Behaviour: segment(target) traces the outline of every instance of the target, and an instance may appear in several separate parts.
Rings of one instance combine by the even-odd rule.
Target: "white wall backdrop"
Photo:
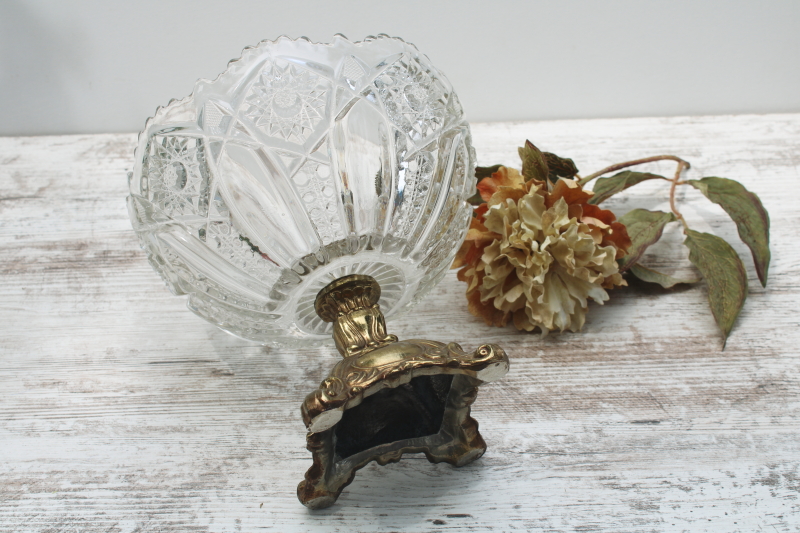
[[[262,1],[252,0],[140,0],[136,1],[80,0],[0,0],[0,135],[22,135],[138,131],[157,106],[190,93],[196,77],[214,78],[244,46],[284,34],[326,42],[337,32],[356,40],[377,32],[396,35],[416,44],[452,80],[471,121],[786,112],[800,112],[800,1],[671,0],[449,1],[421,0],[304,0]]]

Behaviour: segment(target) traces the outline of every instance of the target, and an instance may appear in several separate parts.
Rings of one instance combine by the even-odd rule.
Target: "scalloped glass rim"
[[[342,275],[357,273],[374,275],[383,287],[381,306],[388,319],[397,316],[422,298],[444,275],[467,230],[472,211],[464,200],[471,194],[474,152],[463,110],[447,79],[412,44],[382,34],[355,43],[338,34],[330,44],[283,37],[247,48],[215,80],[198,80],[191,95],[158,108],[140,133],[133,171],[129,175],[131,221],[149,260],[175,294],[189,294],[188,308],[233,335],[265,343],[292,344],[297,341],[330,339],[331,326],[314,315],[313,298],[324,285]]]

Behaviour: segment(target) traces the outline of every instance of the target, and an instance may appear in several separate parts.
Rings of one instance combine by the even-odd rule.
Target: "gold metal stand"
[[[315,304],[316,311],[323,320],[334,323],[334,338],[337,348],[344,358],[314,392],[307,396],[302,406],[303,419],[308,429],[307,446],[313,457],[313,464],[298,487],[298,499],[313,510],[333,505],[343,489],[353,480],[357,470],[374,460],[381,465],[399,461],[404,453],[424,453],[430,462],[446,462],[460,467],[480,457],[486,451],[486,444],[478,431],[478,424],[470,415],[470,405],[475,401],[478,385],[499,379],[508,371],[509,363],[505,352],[496,345],[483,345],[470,354],[455,343],[446,344],[427,340],[398,341],[397,336],[386,334],[385,321],[378,304],[381,292],[378,283],[370,276],[352,275],[336,280],[319,292]]]

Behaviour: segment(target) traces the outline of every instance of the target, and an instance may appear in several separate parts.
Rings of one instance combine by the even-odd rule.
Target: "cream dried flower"
[[[471,312],[492,325],[503,326],[511,319],[518,329],[531,331],[538,327],[544,334],[553,329],[579,331],[584,323],[589,299],[602,303],[609,298],[605,289],[626,284],[621,275],[616,261],[630,244],[625,228],[617,222],[611,212],[586,203],[592,193],[584,191],[573,180],[559,180],[549,193],[544,183],[531,180],[526,183],[515,170],[502,167],[495,173],[482,181],[478,188],[487,202],[478,208],[466,240],[453,267],[463,266],[458,278],[468,283],[467,293]]]

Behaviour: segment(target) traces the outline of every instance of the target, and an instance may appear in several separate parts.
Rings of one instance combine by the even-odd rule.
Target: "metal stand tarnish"
[[[315,304],[316,311],[323,320],[334,323],[334,337],[337,349],[344,356],[316,391],[307,396],[302,406],[302,415],[308,430],[307,447],[313,456],[313,464],[298,487],[298,499],[313,510],[333,505],[343,489],[353,480],[357,470],[374,460],[381,465],[399,461],[404,453],[424,453],[432,463],[445,462],[460,467],[480,457],[486,451],[486,445],[478,430],[478,424],[470,415],[470,405],[475,401],[478,385],[499,379],[508,371],[509,363],[505,352],[496,345],[483,345],[470,354],[455,343],[446,344],[427,340],[398,341],[397,336],[386,334],[385,321],[379,307],[380,287],[372,277],[352,274],[332,282],[318,294]]]

